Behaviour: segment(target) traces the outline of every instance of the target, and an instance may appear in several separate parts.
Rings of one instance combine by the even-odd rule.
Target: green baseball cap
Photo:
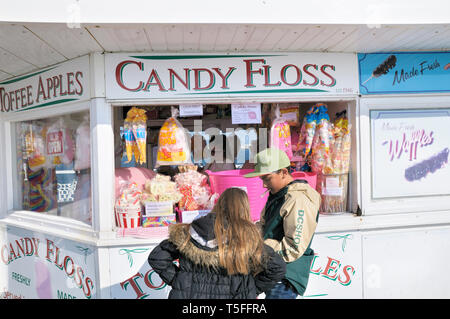
[[[290,160],[285,152],[277,148],[268,148],[256,154],[255,161],[256,163],[254,172],[243,175],[248,178],[269,174],[283,168],[290,167]]]

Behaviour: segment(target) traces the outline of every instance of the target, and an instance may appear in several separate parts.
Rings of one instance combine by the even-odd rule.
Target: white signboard
[[[402,197],[413,196],[450,194],[450,167],[448,163],[450,144],[450,109],[425,109],[421,110],[408,110],[370,111],[371,122],[372,182],[372,198]]]
[[[6,281],[0,281],[0,299],[8,299],[12,298],[23,299],[89,299],[95,297],[96,292],[95,269],[94,247],[83,244],[18,228],[7,226],[7,237],[1,242],[0,251],[0,273]]]
[[[86,100],[90,98],[89,56],[87,55],[58,65],[52,66],[36,72],[6,80],[0,82],[0,106],[1,112],[16,112],[69,102]]]
[[[314,237],[311,245],[315,253],[313,261],[310,268],[310,273],[308,285],[303,297],[306,298],[362,298],[362,274],[361,235],[355,231],[350,233],[338,233],[316,234]]]
[[[189,105],[183,104],[179,106],[180,116],[181,117],[201,116],[203,115],[203,105],[201,104]]]
[[[113,248],[109,250],[110,256],[111,292],[111,298],[128,299],[167,299],[171,287],[164,283],[149,265],[147,260],[151,251],[155,246],[140,246]]]
[[[232,124],[261,124],[261,103],[253,103],[251,104],[232,104],[231,106]]]
[[[105,55],[106,81],[106,93],[108,99],[130,99],[199,98],[224,97],[265,96],[272,94],[285,96],[295,94],[321,95],[352,94],[358,94],[358,74],[356,54],[346,53],[290,53],[244,54],[238,55],[224,54],[158,55],[137,53],[133,54],[114,53]]]

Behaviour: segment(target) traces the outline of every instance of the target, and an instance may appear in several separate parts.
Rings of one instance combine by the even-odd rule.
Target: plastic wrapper
[[[210,189],[207,183],[207,176],[193,170],[188,171],[183,173],[176,174],[174,178],[177,184],[178,189],[182,193],[183,197],[179,202],[179,206],[181,210],[193,210],[204,209],[209,206],[211,196]]]
[[[300,157],[306,158],[309,154],[311,150],[312,144],[316,129],[318,109],[314,104],[307,112],[303,120],[302,127],[301,126],[297,147]]]
[[[332,128],[327,111],[327,105],[320,103],[315,105],[317,112],[316,119],[317,125],[315,131],[311,148],[311,153],[310,157],[311,167],[312,171],[318,173],[323,173],[327,163],[329,163],[329,157],[330,139],[332,139]]]
[[[347,211],[347,201],[348,179],[348,174],[347,173],[343,174],[319,174],[317,180],[317,191],[320,193],[322,198],[320,210],[321,213],[330,214],[342,213]]]
[[[147,180],[145,184],[143,193],[142,194],[141,201],[144,205],[147,202],[171,202],[174,204],[180,201],[182,197],[182,195],[179,191],[175,182],[172,182],[170,176],[160,175],[162,174],[158,174],[150,180]]]
[[[299,106],[297,105],[288,105],[290,106],[286,106],[280,107],[280,114],[283,119],[287,121],[287,123],[291,126],[298,126],[299,124]]]
[[[72,162],[74,158],[74,142],[72,138],[72,133],[70,129],[68,129],[68,125],[63,118],[59,118],[56,122],[47,127],[45,139],[46,154],[49,160],[49,164],[53,167],[60,164],[67,164]]]
[[[165,121],[159,132],[156,167],[163,165],[183,165],[185,164],[192,165],[190,147],[190,141],[183,127],[176,118],[178,115],[178,110],[172,107],[172,116]]]
[[[293,156],[291,138],[290,126],[287,121],[280,117],[280,110],[278,106],[277,106],[275,114],[275,118],[272,124],[270,132],[270,147],[274,147],[279,149],[285,151],[290,160]]]
[[[130,162],[132,159],[133,154],[137,163],[141,164],[146,163],[146,127],[147,121],[146,110],[137,108],[138,107],[133,107],[127,112],[127,116],[124,122],[124,135],[126,151],[127,158],[127,162]]]
[[[27,160],[29,169],[33,172],[37,171],[44,167],[46,164],[46,162],[44,136],[42,135],[43,131],[42,127],[33,124],[29,124],[24,131],[23,146],[23,156],[24,160]]]
[[[125,183],[125,184],[122,188],[119,196],[116,200],[116,207],[123,207],[136,208],[141,206],[140,200],[141,200],[142,193],[137,184],[132,182],[133,183]]]

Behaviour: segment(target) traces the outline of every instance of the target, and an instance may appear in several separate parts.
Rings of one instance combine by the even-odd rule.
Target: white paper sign
[[[261,103],[254,103],[252,104],[232,104],[232,124],[261,124]]]
[[[372,198],[382,198],[431,195],[450,194],[450,168],[448,162],[450,143],[450,109],[425,109],[421,110],[404,110],[370,111],[372,141],[371,145],[372,161]]]
[[[203,116],[203,105],[201,104],[198,104],[194,105],[180,105],[179,107],[180,113],[180,117],[186,117],[199,116]]]

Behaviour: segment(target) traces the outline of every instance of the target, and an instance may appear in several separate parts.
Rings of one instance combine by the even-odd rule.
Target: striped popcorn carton
[[[129,207],[117,206],[116,204],[115,208],[116,212],[116,223],[118,227],[123,228],[136,228],[140,226],[141,226],[141,220],[142,210],[140,206],[134,207]]]

